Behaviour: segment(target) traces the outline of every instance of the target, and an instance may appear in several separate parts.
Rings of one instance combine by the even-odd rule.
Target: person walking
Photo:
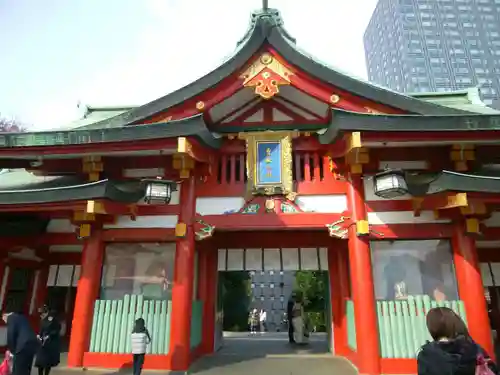
[[[288,335],[289,343],[293,344],[295,343],[294,334],[294,329],[292,319],[293,321],[293,312],[295,304],[295,295],[292,294],[292,295],[288,301],[287,306],[287,311],[286,316],[287,314],[288,331]]]
[[[257,310],[257,309],[254,308],[250,313],[249,316],[250,334],[252,335],[256,335],[259,324],[259,314]]]
[[[260,331],[262,335],[266,330],[267,318],[267,314],[265,310],[261,309],[260,314],[259,312],[259,317]]]
[[[61,325],[57,319],[57,315],[54,311],[50,311],[48,307],[44,306],[41,312],[41,319],[40,332],[38,336],[39,346],[36,354],[35,367],[38,367],[38,375],[49,375],[52,368],[57,366],[60,362],[61,340],[60,336],[61,330]]]
[[[31,326],[27,318],[23,314],[15,312],[2,312],[2,318],[7,326],[7,348],[13,356],[13,362],[12,375],[30,375],[33,364],[33,361],[38,344],[36,335]]]
[[[463,320],[452,309],[445,307],[437,307],[429,310],[426,319],[427,328],[433,340],[423,345],[417,356],[417,365],[418,375],[498,375],[499,373],[496,365],[482,347],[476,343],[471,337]]]
[[[133,375],[140,375],[144,364],[145,356],[147,349],[147,345],[151,344],[151,337],[145,325],[145,322],[143,318],[138,318],[135,322],[133,331],[131,335],[131,346],[133,357]]]

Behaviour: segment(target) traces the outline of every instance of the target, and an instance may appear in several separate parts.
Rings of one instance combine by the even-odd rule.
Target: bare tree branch
[[[18,121],[14,119],[8,119],[4,117],[3,118],[0,113],[0,133],[10,132],[8,133],[16,132],[23,132],[27,131],[27,126],[19,121]]]

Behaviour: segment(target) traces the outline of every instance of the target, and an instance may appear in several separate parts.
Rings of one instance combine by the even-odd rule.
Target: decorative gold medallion
[[[246,87],[255,87],[255,93],[265,99],[269,99],[279,93],[279,86],[290,84],[290,77],[293,73],[276,59],[269,53],[264,53],[239,77],[244,79],[243,85]]]
[[[330,98],[330,100],[331,104],[335,104],[339,102],[340,101],[340,97],[338,95],[334,94],[332,94]]]
[[[196,106],[197,110],[202,111],[204,109],[205,105],[206,104],[202,101],[198,101],[196,104]]]

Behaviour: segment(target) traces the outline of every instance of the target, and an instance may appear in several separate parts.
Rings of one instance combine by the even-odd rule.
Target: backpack
[[[483,355],[483,354],[479,353],[477,356],[476,360],[476,364],[475,375],[495,375],[488,365],[491,360]]]

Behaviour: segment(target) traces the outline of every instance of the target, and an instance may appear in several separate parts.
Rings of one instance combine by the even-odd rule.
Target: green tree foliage
[[[233,331],[246,331],[248,323],[248,317],[250,298],[250,276],[248,272],[244,271],[236,271],[232,272],[221,272],[219,275],[223,293],[222,298],[224,317],[223,326],[224,330]]]
[[[310,321],[311,325],[315,326],[317,330],[322,331],[325,329],[325,313],[329,303],[328,292],[329,292],[328,283],[328,274],[324,271],[298,271],[295,276],[296,276],[294,292],[298,298],[302,300],[304,305],[304,309]]]

